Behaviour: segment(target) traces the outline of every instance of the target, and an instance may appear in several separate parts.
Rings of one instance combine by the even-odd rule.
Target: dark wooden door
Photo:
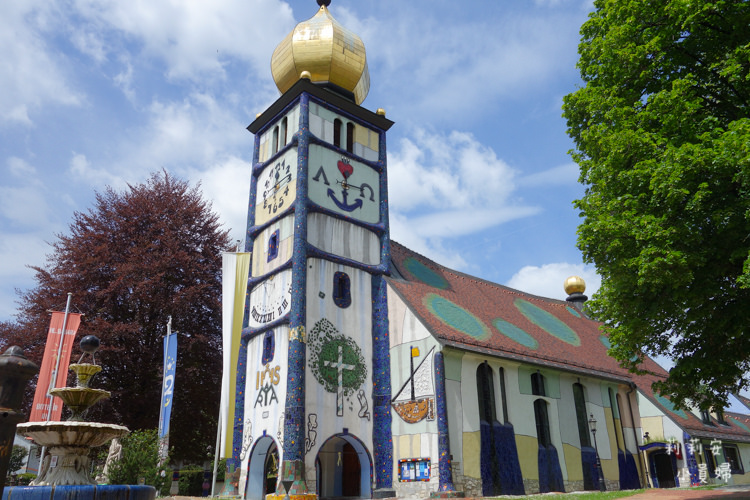
[[[343,446],[342,455],[342,496],[347,497],[359,497],[361,494],[361,471],[359,459],[357,452],[351,444],[347,443]]]

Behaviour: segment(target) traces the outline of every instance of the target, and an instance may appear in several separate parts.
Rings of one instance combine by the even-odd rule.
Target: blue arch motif
[[[516,299],[514,302],[515,307],[530,321],[551,335],[573,346],[578,347],[581,345],[580,337],[566,324],[558,318],[547,311],[523,299]]]
[[[478,318],[462,307],[436,294],[427,294],[423,300],[424,304],[432,314],[442,322],[447,325],[478,340],[487,340],[491,335],[491,330]]]

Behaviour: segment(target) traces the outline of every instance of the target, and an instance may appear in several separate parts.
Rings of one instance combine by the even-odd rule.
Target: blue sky
[[[0,2],[0,230],[0,320],[11,320],[16,310],[16,290],[34,286],[29,265],[42,265],[56,234],[65,233],[75,211],[87,211],[96,193],[108,186],[121,190],[163,168],[194,184],[198,182],[235,239],[244,238],[253,138],[244,128],[279,95],[271,77],[270,60],[274,48],[297,23],[313,16],[318,7],[314,0],[27,0]],[[501,2],[429,0],[333,0],[329,10],[338,21],[361,36],[366,46],[372,89],[363,104],[368,109],[386,108],[388,118],[395,121],[388,138],[392,238],[449,267],[536,294],[563,299],[562,281],[573,273],[585,277],[589,296],[599,285],[592,266],[584,266],[576,244],[577,213],[571,202],[583,194],[576,167],[566,152],[572,147],[561,112],[562,97],[581,85],[576,66],[579,29],[592,7],[590,0],[506,0]]]

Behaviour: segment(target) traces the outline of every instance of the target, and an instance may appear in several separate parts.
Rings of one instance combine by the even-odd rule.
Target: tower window
[[[272,154],[274,154],[278,152],[279,148],[279,128],[280,127],[276,126],[273,131],[272,142]]]
[[[280,137],[281,143],[281,147],[285,146],[287,143],[287,127],[288,121],[287,117],[284,117],[281,122]]]
[[[279,234],[280,230],[278,228],[270,237],[268,242],[267,261],[269,262],[274,259],[278,256],[279,238]]]
[[[265,365],[269,363],[273,360],[275,349],[275,338],[272,330],[265,333],[263,341],[263,345],[262,364]]]
[[[544,376],[539,372],[534,372],[531,376],[532,394],[539,396],[546,396],[544,380]]]
[[[341,144],[342,124],[342,121],[338,118],[334,120],[334,130],[333,134],[334,134],[333,140],[334,146],[341,148]]]
[[[355,125],[349,121],[347,125],[346,150],[351,153],[353,151],[354,139]]]
[[[334,302],[338,307],[343,308],[349,307],[351,303],[350,278],[345,272],[335,272],[333,279],[333,296]]]

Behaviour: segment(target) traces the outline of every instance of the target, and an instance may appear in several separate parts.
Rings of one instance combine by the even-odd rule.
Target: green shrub
[[[133,431],[128,435],[121,439],[122,453],[120,460],[110,465],[109,470],[109,484],[128,484],[133,485],[138,484],[139,478],[144,478],[146,485],[154,486],[158,491],[162,491],[167,481],[171,479],[168,474],[162,475],[162,470],[159,466],[159,459],[158,452],[159,444],[158,433],[154,428],[147,430]]]
[[[202,488],[204,473],[203,468],[195,465],[189,465],[178,472],[180,472],[179,481],[179,496],[202,496]]]

